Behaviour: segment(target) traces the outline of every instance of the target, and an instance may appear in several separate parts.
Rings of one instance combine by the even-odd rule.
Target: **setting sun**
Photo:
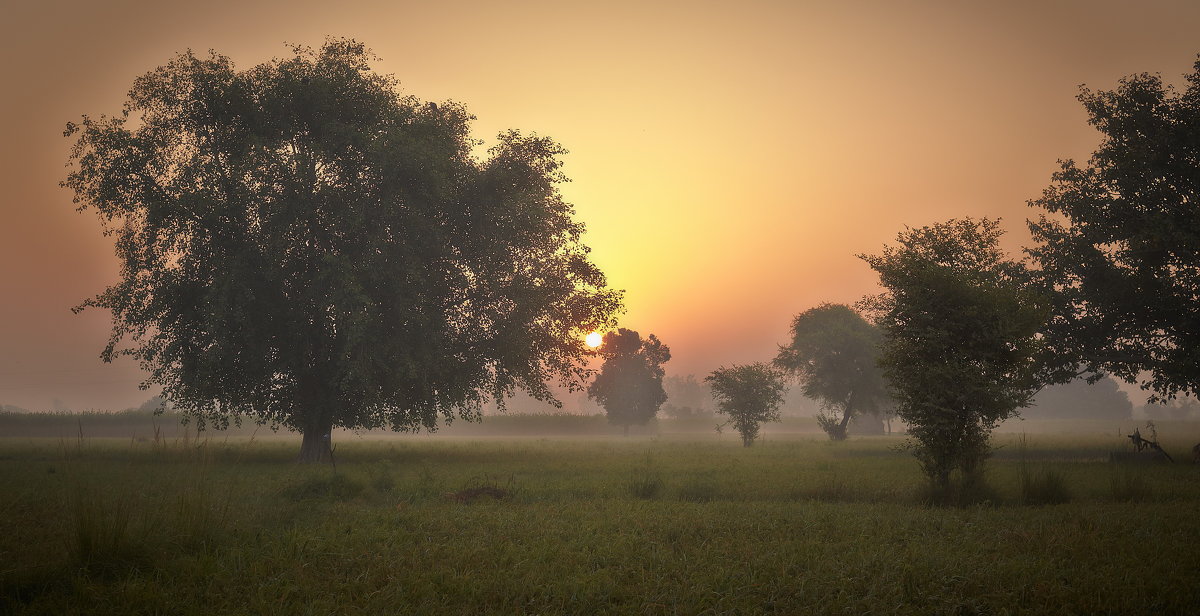
[[[593,331],[585,336],[585,343],[590,347],[594,349],[599,347],[602,343],[602,336],[597,332]]]

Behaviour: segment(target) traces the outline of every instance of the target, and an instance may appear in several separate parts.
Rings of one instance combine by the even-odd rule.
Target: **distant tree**
[[[1044,376],[1040,371],[1038,333],[1049,313],[1044,300],[1030,284],[1023,265],[1006,259],[997,244],[1001,233],[997,220],[967,218],[904,231],[898,235],[898,246],[885,246],[881,255],[861,256],[879,275],[885,294],[865,300],[863,306],[875,311],[885,335],[881,363],[893,389],[899,416],[909,425],[909,433],[915,438],[914,451],[928,477],[938,489],[950,488],[951,472],[959,470],[965,486],[975,480],[989,449],[987,441],[994,426],[1030,403]]]
[[[705,378],[717,403],[718,412],[727,416],[741,436],[745,447],[750,447],[758,436],[762,423],[780,420],[779,410],[786,389],[781,372],[762,362],[746,365],[735,365],[729,368],[722,367]]]
[[[671,359],[669,348],[661,343],[655,335],[651,334],[644,340],[637,331],[621,328],[616,331],[605,334],[601,345],[597,351],[604,360],[600,372],[588,387],[588,395],[604,407],[610,423],[622,426],[626,436],[630,425],[643,425],[654,417],[667,398],[663,385],[664,369],[662,365]]]
[[[1029,408],[1021,412],[1022,417],[1031,418],[1130,420],[1133,406],[1127,394],[1119,388],[1117,382],[1108,377],[1102,377],[1093,384],[1089,384],[1086,379],[1078,379],[1065,384],[1053,385],[1045,388],[1037,394]]]
[[[145,413],[153,413],[157,414],[169,410],[170,406],[161,394],[159,394],[149,398],[139,406],[136,410]]]
[[[1200,403],[1195,398],[1188,396],[1179,396],[1168,401],[1143,405],[1140,409],[1140,417],[1145,419],[1156,420],[1183,421],[1200,419]]]
[[[555,378],[581,386],[588,372],[582,332],[609,324],[620,302],[579,241],[583,230],[557,189],[562,148],[549,139],[505,132],[484,161],[473,157],[468,112],[456,103],[428,104],[399,93],[396,80],[370,70],[371,54],[357,41],[330,40],[318,51],[296,46],[292,56],[239,72],[225,56],[196,57],[189,51],[135,80],[122,114],[69,124],[66,133],[77,136],[66,181],[81,209],[93,208],[116,243],[122,279],[79,307],[111,310],[115,324],[103,360],[129,354],[140,362],[174,408],[195,419],[222,427],[245,416],[302,432],[301,462],[329,460],[331,428],[435,429],[440,418],[478,419],[482,402],[523,388],[540,399],[553,398],[545,383]]]
[[[708,404],[711,400],[711,396],[703,382],[697,380],[694,375],[689,374],[685,377],[675,376],[668,376],[664,378],[664,389],[667,394],[667,401],[662,408],[663,412],[674,418],[682,418],[711,416],[712,412]]]
[[[1078,366],[1093,379],[1105,372],[1151,391],[1151,402],[1160,402],[1182,394],[1200,394],[1200,242],[1200,63],[1198,59],[1182,93],[1164,85],[1159,75],[1139,74],[1122,79],[1116,91],[1081,90],[1079,99],[1104,140],[1083,168],[1071,160],[1064,161],[1041,198],[1029,203],[1050,213],[1028,224],[1038,245],[1028,251],[1041,267],[1047,285],[1055,290],[1056,307],[1046,338],[1057,354],[1060,370],[1072,376]]]
[[[889,396],[886,382],[878,365],[882,333],[880,329],[867,321],[849,306],[827,303],[795,316],[791,327],[792,341],[779,349],[774,365],[797,377],[804,395],[819,401],[824,409],[817,417],[818,423],[833,441],[847,438],[847,427],[853,417],[865,413],[878,413],[887,407]]]

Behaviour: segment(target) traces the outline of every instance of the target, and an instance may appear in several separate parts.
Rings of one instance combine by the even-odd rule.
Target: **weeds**
[[[1110,490],[1113,499],[1118,502],[1144,502],[1151,499],[1151,489],[1144,476],[1133,469],[1126,468],[1119,464],[1110,464]]]
[[[66,506],[70,514],[73,532],[69,536],[68,551],[78,563],[93,572],[103,575],[112,575],[144,563],[146,555],[146,547],[141,540],[143,535],[133,533],[133,513],[135,508],[131,499],[109,493],[104,493],[77,482],[69,492]]]
[[[1027,505],[1056,505],[1071,501],[1071,494],[1063,475],[1051,468],[1042,468],[1035,471],[1031,468],[1027,461],[1028,442],[1026,434],[1021,434],[1019,438],[1019,473],[1021,502]]]
[[[1035,471],[1023,464],[1020,470],[1020,489],[1022,503],[1029,505],[1054,505],[1069,502],[1072,496],[1065,479],[1061,473],[1049,468],[1043,468]]]
[[[643,464],[636,466],[630,471],[626,484],[626,491],[631,497],[647,500],[657,498],[664,491],[665,483],[660,472],[656,466],[651,452],[647,452]]]

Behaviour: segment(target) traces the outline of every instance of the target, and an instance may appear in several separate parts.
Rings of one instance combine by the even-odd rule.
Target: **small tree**
[[[597,352],[604,360],[601,370],[587,390],[589,396],[603,406],[610,423],[622,426],[624,434],[628,435],[629,425],[644,425],[655,416],[667,397],[663,387],[664,365],[670,358],[670,351],[653,333],[643,340],[638,332],[620,327],[617,331],[606,333]]]
[[[396,79],[371,71],[372,54],[355,41],[330,40],[319,51],[296,46],[293,56],[239,71],[227,56],[183,54],[135,80],[122,114],[69,124],[66,133],[77,137],[65,186],[73,190],[80,209],[93,208],[115,241],[122,268],[118,282],[82,305],[112,311],[113,329],[103,360],[127,354],[140,362],[174,408],[197,420],[222,426],[246,416],[302,433],[301,462],[329,461],[331,428],[435,429],[440,419],[478,419],[482,402],[523,388],[539,399],[554,399],[546,383],[554,379],[580,387],[589,371],[581,333],[610,322],[620,303],[580,241],[583,228],[558,192],[561,147],[548,139],[505,132],[485,160],[472,156],[471,116],[457,104],[427,104],[399,92]]]
[[[899,416],[908,423],[917,458],[937,489],[949,488],[952,471],[959,470],[965,484],[974,481],[988,452],[988,436],[995,425],[1029,405],[1042,380],[1036,357],[1041,348],[1037,335],[1048,314],[1043,297],[1033,290],[1023,265],[1006,259],[997,244],[1001,233],[997,220],[967,218],[901,232],[896,246],[887,246],[881,255],[861,256],[878,274],[887,293],[864,301],[864,306],[876,311],[885,334],[881,364],[893,388]]]
[[[847,438],[847,427],[853,417],[862,413],[878,413],[889,398],[886,382],[877,364],[882,336],[881,331],[848,306],[836,304],[824,304],[797,315],[792,324],[792,342],[786,346],[781,346],[773,364],[799,378],[804,395],[820,402],[824,411],[817,416],[818,423],[833,441]]]
[[[1079,99],[1104,140],[1083,168],[1071,160],[1064,161],[1041,198],[1029,203],[1050,212],[1029,225],[1037,245],[1028,251],[1036,260],[1057,302],[1047,337],[1063,372],[1057,380],[1073,377],[1079,365],[1093,382],[1106,372],[1151,392],[1150,401],[1161,402],[1180,395],[1200,393],[1200,241],[1200,165],[1200,59],[1187,78],[1186,92],[1173,91],[1158,75],[1142,74],[1124,78],[1115,91],[1082,90]]]
[[[758,436],[761,424],[780,420],[779,408],[786,390],[782,374],[767,364],[759,362],[747,365],[735,365],[729,368],[720,368],[704,379],[710,386],[717,405],[718,412],[726,415],[741,436],[745,447],[750,447]]]

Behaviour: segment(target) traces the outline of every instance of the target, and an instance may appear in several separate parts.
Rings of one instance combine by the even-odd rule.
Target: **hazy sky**
[[[329,35],[358,38],[382,57],[376,69],[397,75],[406,92],[427,100],[455,99],[476,114],[475,135],[488,140],[507,127],[551,136],[568,148],[564,193],[588,228],[586,240],[613,286],[627,291],[623,326],[658,335],[674,351],[669,373],[705,375],[718,366],[772,358],[794,314],[826,301],[851,302],[877,290],[873,273],[853,254],[877,251],[903,228],[965,215],[1002,217],[1014,251],[1025,241],[1026,200],[1039,196],[1059,158],[1088,156],[1098,141],[1075,97],[1080,84],[1108,89],[1127,73],[1156,72],[1177,83],[1200,51],[1200,2],[987,2],[702,2],[308,2],[118,0],[101,2],[8,2],[0,29],[0,187],[0,403],[46,410],[56,398],[72,409],[121,408],[142,403],[141,372],[130,362],[105,365],[97,359],[108,333],[109,314],[93,310],[75,316],[68,309],[116,280],[116,261],[93,213],[76,214],[68,192],[59,188],[69,144],[61,129],[82,114],[117,113],[134,78],[185,49],[215,49],[245,68],[287,53],[284,42],[318,45]]]

